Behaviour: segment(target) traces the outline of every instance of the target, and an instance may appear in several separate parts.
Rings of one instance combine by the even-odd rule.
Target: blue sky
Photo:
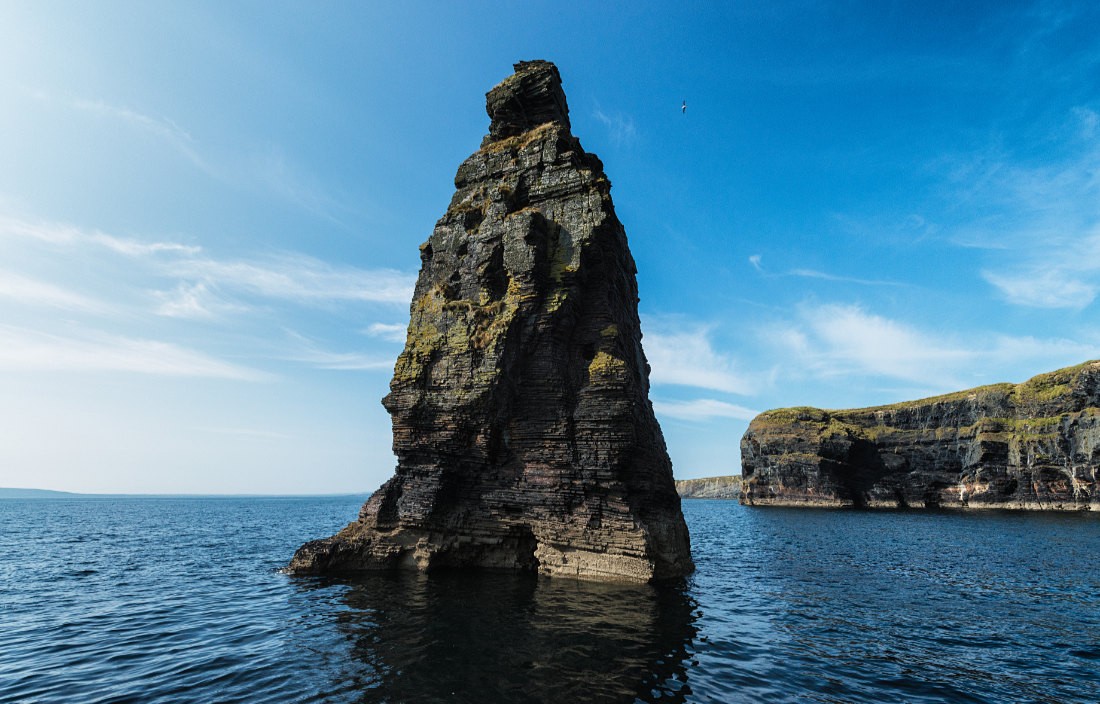
[[[0,404],[0,485],[95,492],[317,493],[373,490],[393,472],[389,418],[380,405],[401,346],[419,250],[449,201],[456,169],[488,130],[483,95],[523,58],[556,61],[569,98],[574,134],[603,159],[638,267],[645,348],[652,364],[653,398],[678,478],[738,472],[738,441],[753,413],[782,405],[849,407],[894,402],[991,382],[1013,381],[1100,356],[1100,33],[1100,11],[1090,2],[414,3],[268,2],[6,2],[0,13]]]

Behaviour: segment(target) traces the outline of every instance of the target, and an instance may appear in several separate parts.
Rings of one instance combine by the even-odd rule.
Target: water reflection
[[[362,702],[474,701],[479,702],[684,702],[691,693],[687,683],[695,624],[695,607],[683,585],[613,585],[492,572],[451,572],[428,575],[408,573],[370,575],[347,582],[344,600],[349,608],[337,616],[339,629],[350,640],[352,657],[366,668],[358,677]]]

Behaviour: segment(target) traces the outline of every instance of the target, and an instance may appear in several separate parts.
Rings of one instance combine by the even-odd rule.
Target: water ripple
[[[361,497],[321,499],[148,499],[0,501],[0,702],[846,702],[1094,702],[1100,699],[1100,572],[1093,567],[1100,548],[1099,516],[755,510],[727,502],[685,502],[698,571],[683,583],[658,587],[599,585],[506,574],[375,575],[354,580],[292,578],[278,571],[301,542],[338,529],[356,514]]]

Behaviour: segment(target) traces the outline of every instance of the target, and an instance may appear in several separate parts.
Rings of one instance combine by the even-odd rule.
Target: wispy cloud
[[[763,265],[762,254],[753,254],[747,258],[751,266],[759,273],[768,278],[772,277],[789,276],[822,280],[834,282],[871,286],[902,286],[907,285],[900,282],[885,280],[875,280],[837,275],[808,268],[796,268],[777,273],[768,272]]]
[[[264,297],[296,301],[304,303],[334,301],[368,302],[407,305],[411,299],[416,278],[409,273],[386,269],[367,270],[348,267],[336,267],[309,256],[297,253],[284,253],[257,261],[223,261],[206,258],[191,258],[179,260],[169,268],[173,273],[188,280],[214,282],[220,287],[242,290]]]
[[[160,341],[92,333],[84,337],[55,335],[13,326],[0,325],[0,369],[8,371],[89,372],[123,372],[165,376],[217,378],[244,381],[262,381],[272,378],[268,374],[217,359],[204,353]]]
[[[348,210],[324,188],[317,178],[290,163],[285,154],[277,148],[272,148],[264,155],[255,161],[254,172],[262,183],[271,191],[285,200],[313,214],[339,225],[344,225],[337,214]]]
[[[665,331],[657,325],[649,325],[644,341],[644,349],[652,369],[651,380],[656,385],[676,385],[707,389],[734,394],[752,394],[759,384],[749,375],[742,371],[734,358],[716,351],[710,339],[710,328],[699,325]]]
[[[1056,235],[1047,238],[1041,247],[1027,248],[1020,252],[1017,261],[1000,271],[982,270],[982,277],[995,287],[1009,302],[1020,305],[1043,308],[1085,308],[1093,302],[1100,291],[1100,221],[1090,232],[1070,239]],[[1100,197],[1100,189],[1095,196]]]
[[[1024,306],[1042,308],[1063,308],[1082,309],[1090,305],[1096,297],[1099,283],[1090,280],[1089,271],[1083,271],[1077,267],[1054,267],[1039,266],[1004,274],[983,270],[982,277],[996,288],[1008,302]]]
[[[213,314],[245,310],[248,306],[224,296],[233,292],[266,298],[309,304],[332,302],[361,302],[408,305],[416,281],[413,274],[390,269],[366,269],[332,265],[301,253],[285,252],[251,260],[227,260],[210,257],[198,246],[176,242],[128,238],[62,223],[24,219],[0,214],[0,238],[23,238],[47,244],[63,252],[98,250],[145,262],[137,273],[167,280],[169,284],[154,295],[160,302],[157,313],[173,317],[209,317]]]
[[[80,97],[58,98],[40,91],[33,94],[40,100],[64,106],[68,109],[124,125],[133,130],[153,137],[176,152],[206,175],[223,183],[244,189],[253,189],[258,184],[271,193],[294,205],[336,224],[341,224],[338,214],[350,210],[330,194],[317,178],[301,167],[294,165],[281,148],[272,144],[263,154],[217,154],[206,148],[186,129],[169,117],[152,115],[130,107],[110,103],[103,100]]]
[[[173,290],[154,292],[154,297],[162,301],[155,311],[157,315],[171,318],[190,319],[213,319],[249,311],[250,307],[241,303],[227,300],[217,295],[213,289],[213,285],[204,281],[196,282],[180,282]]]
[[[26,238],[60,246],[88,246],[106,249],[115,253],[131,257],[139,257],[162,254],[189,255],[198,255],[201,251],[201,247],[175,242],[153,241],[144,241],[107,234],[95,229],[88,230],[64,223],[26,220],[6,215],[0,215],[0,238]]]
[[[631,117],[618,113],[608,113],[597,107],[593,112],[593,116],[607,128],[612,143],[618,146],[631,144],[637,138],[637,131],[634,121]]]
[[[246,259],[218,259],[199,247],[164,240],[127,238],[69,225],[0,215],[0,244],[15,262],[30,262],[51,276],[38,279],[0,269],[0,300],[22,328],[7,327],[0,336],[0,368],[81,371],[104,371],[253,380],[267,377],[263,373],[219,359],[216,355],[174,341],[195,339],[196,325],[218,324],[217,350],[233,349],[238,358],[259,360],[262,366],[274,360],[293,361],[316,368],[339,370],[393,370],[392,347],[379,341],[403,341],[403,325],[377,323],[362,331],[375,340],[359,337],[350,343],[333,341],[360,327],[362,309],[405,309],[413,293],[415,275],[390,269],[365,269],[333,264],[293,251]],[[302,313],[338,321],[324,342],[282,336],[283,329],[299,324]],[[66,320],[37,314],[42,307],[66,310]],[[160,339],[148,339],[152,329]],[[74,325],[85,331],[71,334]]]
[[[806,278],[810,278],[834,282],[847,283],[870,286],[901,286],[906,285],[899,282],[884,280],[879,280],[865,279],[835,275],[811,269],[799,268],[789,270],[788,275]]]
[[[395,358],[361,352],[336,352],[325,349],[317,342],[297,332],[286,329],[285,333],[294,347],[282,357],[288,361],[303,363],[319,369],[346,371],[393,371]]]
[[[85,312],[104,312],[109,309],[106,304],[59,286],[26,277],[7,271],[0,270],[0,298],[6,298],[25,305],[50,307]]]
[[[92,100],[76,98],[70,101],[71,108],[118,121],[162,139],[198,168],[210,175],[217,175],[216,170],[197,151],[193,136],[170,119],[162,117],[153,117],[126,107],[112,105],[101,100]]]
[[[954,346],[908,325],[867,312],[856,306],[824,305],[802,308],[801,328],[805,341],[799,349],[820,372],[834,374],[860,372],[916,382],[940,381],[954,375],[960,364],[972,358],[975,352]]]
[[[369,336],[396,343],[405,343],[407,332],[407,325],[398,323],[394,324],[378,323],[373,323],[363,331]]]
[[[690,421],[705,421],[717,418],[729,418],[741,420],[752,420],[759,412],[745,407],[714,399],[695,399],[686,401],[671,401],[655,400],[653,404],[655,412],[659,415]]]
[[[850,378],[862,380],[883,379],[904,382],[932,390],[948,390],[973,385],[972,380],[989,369],[1018,366],[1032,361],[1042,365],[1069,363],[1097,356],[1097,348],[1089,344],[1067,340],[987,334],[973,334],[965,337],[935,332],[869,312],[856,305],[822,304],[801,306],[795,321],[774,326],[762,332],[764,338],[790,359],[780,367],[820,378]]]
[[[981,275],[1008,303],[1041,308],[1084,308],[1093,303],[1100,290],[1100,173],[1095,166],[1100,160],[1100,116],[1090,108],[1080,106],[1067,110],[1062,121],[1047,128],[1040,138],[1047,144],[1039,157],[1030,155],[1030,148],[1012,149],[999,141],[992,146],[964,156],[945,159],[942,167],[946,172],[945,199],[949,207],[966,214],[947,232],[952,243],[984,250]]]

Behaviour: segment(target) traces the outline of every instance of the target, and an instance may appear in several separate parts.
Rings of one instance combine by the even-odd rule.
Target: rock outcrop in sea
[[[556,66],[546,61],[516,63],[514,73],[486,94],[491,126],[479,149],[458,168],[451,204],[420,251],[422,266],[414,293],[406,343],[383,403],[392,417],[396,472],[364,505],[358,519],[333,537],[301,546],[288,568],[295,573],[348,572],[390,568],[431,569],[469,566],[539,571],[546,575],[643,582],[691,573],[690,543],[665,444],[649,400],[649,368],[641,346],[636,270],[600,159],[585,152],[570,131],[567,103]]]
[[[1100,360],[1038,376],[1020,384],[997,384],[927,399],[865,409],[829,411],[805,407],[767,411],[754,418],[741,442],[743,487],[740,502],[753,505],[801,505],[875,507],[947,507],[1064,510],[1100,509]]]

